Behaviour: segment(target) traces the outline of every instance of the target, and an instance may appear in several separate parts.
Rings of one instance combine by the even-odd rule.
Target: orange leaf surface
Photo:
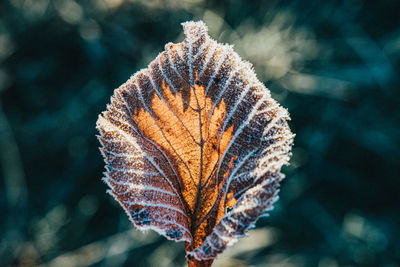
[[[111,188],[110,192],[126,211],[134,225],[141,230],[152,229],[172,240],[186,242],[186,250],[190,266],[209,266],[215,257],[245,233],[265,211],[270,209],[277,196],[279,183],[283,176],[280,172],[282,165],[288,163],[293,136],[287,124],[289,116],[286,110],[271,98],[269,91],[256,77],[250,63],[243,61],[233,50],[231,46],[219,44],[208,36],[204,22],[183,22],[185,38],[182,43],[165,45],[165,50],[145,69],[138,72],[114,92],[106,111],[100,115],[97,124],[102,153],[106,163],[105,181]]]

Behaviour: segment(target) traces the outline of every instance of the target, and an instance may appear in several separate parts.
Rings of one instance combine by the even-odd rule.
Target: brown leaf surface
[[[100,115],[97,124],[102,153],[106,163],[105,181],[111,188],[110,192],[125,210],[134,224],[141,230],[152,229],[170,239],[186,242],[187,255],[192,260],[211,264],[212,260],[229,245],[236,241],[268,209],[277,198],[277,189],[283,176],[280,172],[280,167],[288,162],[293,136],[287,125],[288,113],[271,98],[268,90],[257,79],[249,63],[242,61],[230,46],[219,44],[208,36],[206,26],[201,22],[184,22],[185,39],[182,43],[166,45],[165,49],[149,66],[132,76],[128,81],[115,91],[107,110]]]

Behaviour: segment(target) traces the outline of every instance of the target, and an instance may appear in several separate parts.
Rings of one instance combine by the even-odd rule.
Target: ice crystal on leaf
[[[289,116],[287,111],[271,98],[269,90],[257,79],[250,63],[243,61],[230,45],[222,45],[209,37],[206,25],[201,22],[183,22],[185,40],[179,44],[168,43],[165,48],[148,67],[136,73],[124,84],[115,90],[106,111],[99,116],[97,123],[101,148],[106,164],[105,181],[111,188],[110,192],[126,211],[131,221],[140,230],[153,229],[170,240],[185,241],[187,258],[190,266],[209,266],[215,257],[244,234],[266,210],[270,210],[277,197],[279,183],[283,176],[280,172],[281,166],[288,163],[293,137],[287,123]]]

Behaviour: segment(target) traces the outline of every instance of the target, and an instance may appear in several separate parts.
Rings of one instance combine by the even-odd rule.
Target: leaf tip
[[[181,23],[182,27],[183,26],[185,38],[189,43],[193,43],[202,38],[202,37],[206,38],[208,35],[208,28],[206,24],[202,21],[201,20],[196,22],[192,21],[189,21]]]

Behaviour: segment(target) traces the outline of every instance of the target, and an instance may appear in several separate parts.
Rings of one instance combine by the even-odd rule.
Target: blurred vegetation
[[[0,209],[0,265],[5,266],[181,266],[185,264],[183,244],[168,241],[152,232],[144,234],[134,230],[124,212],[106,192],[106,185],[100,181],[104,167],[96,138],[95,122],[99,113],[104,110],[114,89],[127,80],[131,74],[144,67],[158,54],[168,41],[182,41],[181,21],[202,19],[208,24],[211,36],[219,41],[234,44],[239,55],[253,63],[259,78],[270,88],[274,98],[289,109],[292,117],[291,126],[296,135],[291,166],[284,168],[288,178],[282,184],[280,199],[270,217],[260,219],[255,230],[217,259],[215,266],[400,266],[400,193],[400,80],[400,1],[349,1],[232,1],[185,0],[181,1],[137,0],[2,0],[0,4]]]

